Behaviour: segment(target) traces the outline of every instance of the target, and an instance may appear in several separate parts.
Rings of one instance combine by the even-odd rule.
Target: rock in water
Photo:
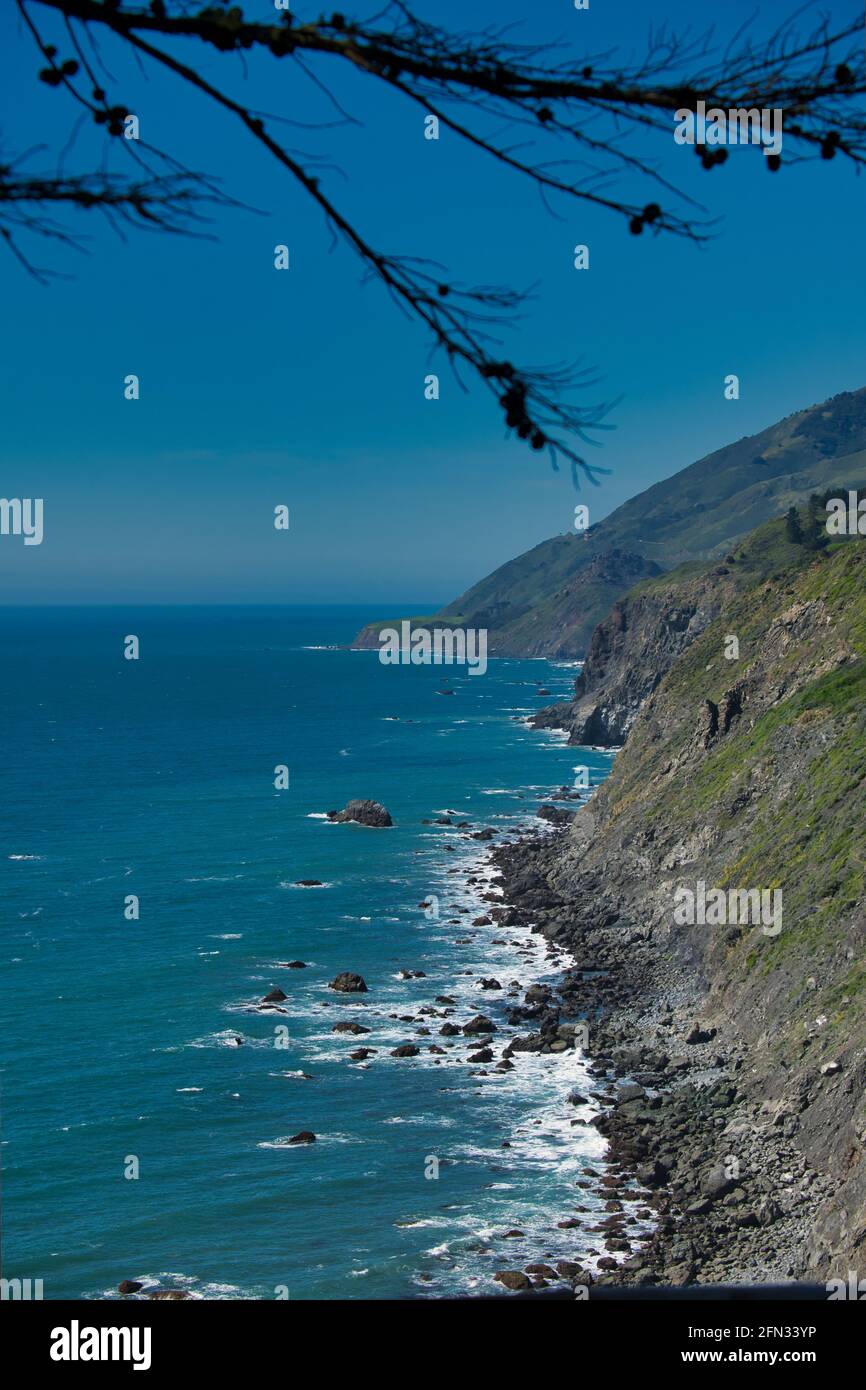
[[[143,1284],[138,1281],[125,1279],[118,1285],[118,1290],[122,1295],[131,1294],[139,1292],[143,1288]]]
[[[491,1020],[482,1014],[479,1014],[463,1026],[463,1032],[467,1035],[486,1033],[495,1033],[497,1029]]]
[[[302,1131],[289,1138],[287,1142],[291,1145],[302,1144],[310,1144],[316,1142],[316,1135],[310,1131]]]
[[[263,1003],[280,1002],[286,1000],[287,996],[281,989],[276,988],[263,997]]]
[[[354,799],[349,801],[343,810],[337,811],[331,811],[327,812],[329,821],[345,823],[352,822],[374,828],[392,827],[393,823],[392,817],[386,808],[381,804],[371,800]]]
[[[494,1276],[494,1280],[498,1282],[508,1289],[514,1291],[522,1291],[531,1288],[531,1284],[529,1279],[526,1275],[519,1271],[499,1271]]]
[[[337,975],[329,985],[330,989],[340,992],[368,992],[368,988],[363,978],[357,973],[345,971]]]

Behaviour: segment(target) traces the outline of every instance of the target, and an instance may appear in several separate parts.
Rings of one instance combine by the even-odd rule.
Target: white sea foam
[[[235,874],[233,875],[213,875],[197,877],[186,877],[183,881],[188,883],[207,882],[226,882],[238,880],[245,876],[241,874]]]
[[[237,1033],[233,1030],[227,1029],[192,1041],[186,1045],[194,1049],[220,1047],[233,1047],[244,1046],[253,1048],[262,1047],[273,1048],[273,1037],[259,1038],[250,1038]],[[174,1046],[160,1051],[177,1051]],[[236,1043],[237,1036],[241,1036],[243,1040],[241,1044]]]
[[[260,1141],[256,1147],[264,1149],[299,1150],[304,1151],[314,1146],[310,1144],[302,1143],[293,1144],[289,1142],[291,1137],[287,1135],[274,1140]],[[356,1136],[340,1132],[333,1133],[316,1133],[316,1143],[354,1144],[367,1142]]]

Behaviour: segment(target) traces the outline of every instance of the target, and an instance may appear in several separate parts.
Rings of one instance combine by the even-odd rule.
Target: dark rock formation
[[[560,808],[548,803],[540,805],[536,813],[538,818],[556,825],[564,825],[569,823],[573,819],[574,811],[564,808]]]
[[[354,799],[348,802],[344,809],[337,811],[328,811],[328,819],[335,822],[346,823],[352,822],[374,828],[384,828],[393,826],[392,817],[386,808],[379,803],[371,800]]]
[[[496,1027],[490,1019],[482,1014],[478,1014],[463,1026],[463,1033],[467,1035],[482,1034],[491,1034],[497,1031]]]
[[[345,971],[338,974],[328,987],[333,990],[346,993],[355,993],[368,992],[368,987],[362,976],[353,972]]]
[[[493,1276],[495,1281],[501,1284],[506,1288],[512,1291],[519,1291],[531,1289],[531,1283],[529,1278],[525,1274],[520,1271],[499,1271]]]

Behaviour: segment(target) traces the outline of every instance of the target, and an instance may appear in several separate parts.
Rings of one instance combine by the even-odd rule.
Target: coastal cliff
[[[549,910],[536,913],[539,931],[572,951],[579,965],[563,982],[559,1017],[595,1019],[588,1046],[602,1086],[619,1078],[639,1083],[609,1098],[598,1128],[609,1138],[614,1166],[651,1189],[659,1220],[652,1242],[608,1277],[629,1282],[843,1277],[862,1266],[866,1227],[866,549],[857,538],[829,543],[814,533],[814,509],[792,525],[770,522],[738,545],[723,565],[686,570],[642,586],[618,606],[593,637],[572,717],[572,741],[626,741],[610,776],[558,837],[511,854],[512,882],[529,871],[550,890]],[[780,893],[773,925],[724,915],[683,925],[676,903],[714,889]]]

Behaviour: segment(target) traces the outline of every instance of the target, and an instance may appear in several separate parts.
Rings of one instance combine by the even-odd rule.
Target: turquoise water
[[[513,831],[581,760],[604,776],[610,757],[567,749],[557,735],[529,732],[518,717],[569,691],[574,669],[536,661],[491,660],[486,676],[470,677],[458,668],[383,667],[375,654],[341,650],[370,610],[211,609],[8,610],[0,615],[5,662],[0,699],[6,740],[2,781],[4,1274],[44,1279],[45,1298],[102,1297],[126,1277],[173,1283],[210,1297],[374,1298],[482,1287],[503,1263],[501,1233],[517,1226],[526,1238],[506,1242],[509,1268],[540,1253],[574,1254],[579,1235],[555,1229],[574,1199],[577,1168],[601,1148],[594,1130],[575,1129],[564,1096],[585,1077],[580,1057],[518,1056],[508,1075],[471,1076],[463,1043],[440,1058],[426,1052],[443,1020],[417,1014],[440,993],[455,996],[457,1022],[480,1010],[500,1018],[506,1001],[477,985],[481,974],[525,981],[554,978],[540,939],[522,930],[467,926],[484,905],[464,880],[486,851],[454,830],[420,823],[451,809],[474,823]],[[321,815],[358,795],[389,807],[397,825],[382,831],[328,824]],[[326,987],[345,968],[363,974],[370,993],[345,999]],[[277,985],[288,995],[281,1015],[255,1012],[256,1001]],[[341,1017],[371,1028],[363,1038],[330,1031]],[[303,1128],[318,1134],[316,1145],[287,1147],[282,1140]],[[423,1048],[415,1059],[392,1059],[390,1049],[411,1040]],[[126,634],[140,637],[140,660],[121,659]],[[347,1060],[359,1043],[379,1049],[366,1065]],[[277,764],[290,768],[289,790],[273,788]],[[123,917],[128,894],[140,897],[140,920]],[[418,907],[433,893],[441,902],[438,921]],[[321,890],[292,887],[300,877],[324,880]],[[400,969],[424,970],[426,978],[401,980]],[[278,966],[296,957],[309,963],[303,971]]]

